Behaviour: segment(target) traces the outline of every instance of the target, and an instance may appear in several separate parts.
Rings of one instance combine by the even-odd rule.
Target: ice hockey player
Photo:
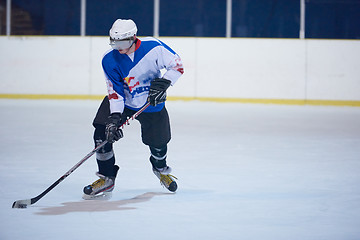
[[[172,49],[158,39],[151,37],[137,38],[137,27],[133,20],[116,19],[110,30],[110,46],[113,48],[106,52],[102,60],[102,65],[107,86],[108,94],[103,100],[92,123],[95,129],[93,138],[96,146],[107,140],[107,144],[96,153],[98,168],[97,175],[99,179],[84,188],[84,199],[90,199],[94,196],[111,192],[114,188],[115,180],[119,168],[115,163],[115,157],[113,147],[113,143],[123,137],[123,132],[119,127],[131,116],[148,102],[150,102],[150,106],[136,118],[141,125],[142,142],[150,148],[150,161],[154,174],[159,178],[161,183],[171,192],[175,192],[177,188],[175,177],[170,174],[171,170],[166,161],[167,155],[167,145],[171,138],[170,126],[168,113],[165,107],[166,91],[169,86],[173,85],[184,72],[181,59]],[[166,71],[161,77],[161,69]]]

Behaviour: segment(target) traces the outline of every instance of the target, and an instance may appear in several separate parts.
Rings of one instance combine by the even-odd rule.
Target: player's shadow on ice
[[[68,213],[77,212],[102,212],[118,210],[129,210],[136,209],[136,207],[123,207],[126,205],[144,202],[148,201],[155,196],[168,195],[172,195],[173,193],[149,192],[142,194],[130,199],[127,199],[115,201],[90,200],[86,200],[78,202],[68,202],[62,203],[62,206],[42,208],[41,211],[36,213],[38,215],[60,215]]]

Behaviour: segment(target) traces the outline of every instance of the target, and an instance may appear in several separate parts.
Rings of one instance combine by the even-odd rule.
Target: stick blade
[[[28,205],[31,205],[31,199],[27,199],[25,200],[19,200],[14,202],[12,206],[12,208],[27,208]]]

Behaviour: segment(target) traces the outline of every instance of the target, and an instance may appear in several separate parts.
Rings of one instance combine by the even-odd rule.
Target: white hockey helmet
[[[122,50],[130,48],[134,42],[136,38],[137,31],[137,27],[133,20],[129,19],[118,19],[113,23],[112,27],[109,32],[110,38],[110,44],[112,48],[118,50]]]

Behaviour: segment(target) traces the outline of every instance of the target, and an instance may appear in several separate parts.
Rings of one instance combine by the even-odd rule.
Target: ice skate
[[[171,170],[172,170],[170,167],[166,166],[166,167],[159,169],[155,167],[152,168],[153,172],[159,179],[161,184],[169,190],[169,191],[174,192],[177,190],[177,184],[175,180],[173,179],[177,179],[176,177],[170,174]]]
[[[113,189],[114,189],[116,175],[119,168],[119,167],[115,165],[114,167],[115,171],[115,176],[111,177],[108,177],[101,174],[97,172],[96,175],[100,178],[91,184],[87,186],[84,187],[83,192],[84,192],[83,199],[87,200],[98,199],[107,199],[111,198]]]

